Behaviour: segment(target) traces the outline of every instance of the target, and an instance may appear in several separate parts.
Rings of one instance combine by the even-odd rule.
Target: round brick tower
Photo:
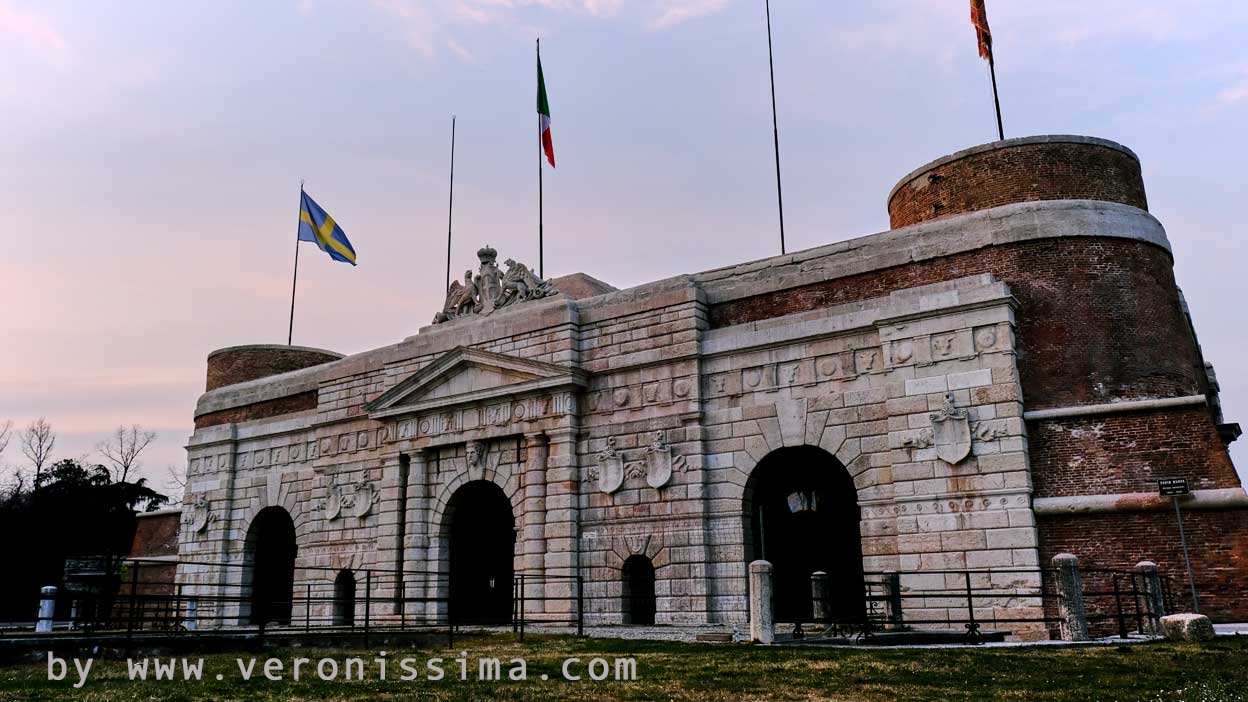
[[[1139,235],[1140,220],[1116,219],[1113,203],[1147,211],[1139,158],[1129,149],[1112,141],[1085,136],[1047,135],[1012,139],[975,146],[932,161],[902,178],[888,196],[888,211],[893,229],[1005,206],[1044,201],[1081,201],[1095,212],[1096,227],[1075,237],[1052,225],[1028,240],[987,247],[943,260],[964,272],[991,272],[1007,282],[1021,303],[1019,328],[1023,385],[1029,408],[1064,407],[1132,399],[1201,394],[1205,389],[1203,363],[1182,306],[1172,271],[1173,257],[1162,241]]]
[[[1148,210],[1138,156],[1125,147],[1109,140],[1081,136],[1049,135],[1010,139],[976,146],[932,161],[902,178],[889,194],[888,207],[891,227],[895,229],[935,219],[1018,202],[1053,200],[1094,200],[1120,203]]]
[[[344,355],[331,351],[307,347],[272,344],[234,346],[220,349],[210,353],[207,360],[207,371],[206,390],[210,391],[225,386],[323,364],[341,359]]]

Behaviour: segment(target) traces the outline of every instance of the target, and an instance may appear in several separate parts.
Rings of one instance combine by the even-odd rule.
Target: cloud
[[[718,13],[726,6],[728,0],[668,0],[660,3],[659,14],[647,23],[649,28],[653,30],[665,30],[693,19]]]
[[[1233,80],[1232,84],[1218,92],[1216,96],[1217,103],[1225,105],[1243,102],[1248,102],[1248,64],[1240,68],[1238,77]]]
[[[1217,95],[1218,102],[1223,103],[1234,103],[1244,101],[1248,101],[1248,80],[1237,85],[1220,91]]]
[[[34,11],[18,8],[7,2],[0,0],[0,34],[7,34],[32,47],[51,58],[68,59],[71,50],[69,45],[61,33],[47,17]]]
[[[465,63],[476,61],[467,35],[476,28],[498,26],[534,33],[539,31],[531,24],[543,16],[558,15],[599,19],[620,19],[633,22],[652,31],[664,31],[694,19],[718,13],[726,7],[728,0],[649,0],[645,2],[627,3],[623,0],[371,0],[372,7],[394,21],[409,43],[423,58],[432,59],[443,49]],[[301,0],[300,11],[308,7],[307,0]]]

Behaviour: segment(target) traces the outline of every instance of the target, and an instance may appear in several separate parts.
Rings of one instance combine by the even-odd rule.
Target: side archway
[[[289,513],[283,507],[269,506],[259,511],[249,526],[244,543],[243,591],[245,595],[244,621],[253,624],[271,623],[290,624],[292,608],[295,560],[298,552],[295,525]]]
[[[828,617],[846,620],[860,618],[866,611],[859,510],[855,485],[844,465],[828,452],[810,445],[775,449],[758,462],[748,478],[743,495],[743,518],[746,562],[761,559],[771,562],[774,568],[773,599],[776,621],[788,622],[809,620],[812,616],[811,574],[821,571],[829,574]]]

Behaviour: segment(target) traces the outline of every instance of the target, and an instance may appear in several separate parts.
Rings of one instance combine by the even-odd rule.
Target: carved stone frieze
[[[393,430],[386,435],[386,441],[399,441],[441,435],[466,430],[505,425],[576,413],[576,396],[570,392],[491,404],[481,407],[471,407],[447,411],[430,412],[396,422]]]

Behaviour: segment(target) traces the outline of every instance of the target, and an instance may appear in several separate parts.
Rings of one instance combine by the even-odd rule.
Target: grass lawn
[[[532,635],[523,646],[506,634],[464,639],[453,652],[443,646],[387,651],[387,680],[377,680],[376,651],[299,648],[266,650],[262,653],[216,654],[205,657],[202,682],[173,681],[129,681],[126,661],[96,661],[83,688],[70,687],[78,678],[71,661],[66,681],[48,682],[46,662],[0,667],[0,700],[173,701],[271,700],[285,702],[333,700],[532,700],[537,702],[619,700],[1067,700],[1083,702],[1098,700],[1248,700],[1248,637],[1224,637],[1210,644],[1154,644],[1117,647],[902,650],[783,648],[720,644],[682,644]],[[560,671],[564,659],[575,656],[583,660],[570,671],[585,676],[589,658],[636,657],[636,681],[565,682]],[[317,678],[315,661],[328,656],[339,663],[352,655],[366,660],[365,681],[326,681]],[[504,664],[502,682],[477,681],[478,658],[500,657]],[[528,681],[506,681],[508,659],[526,658]],[[263,680],[264,658],[282,659],[284,681]],[[426,681],[428,659],[445,657],[446,680]],[[401,682],[398,658],[414,658],[418,680]],[[250,682],[243,682],[236,658],[258,658]],[[458,651],[467,651],[469,681],[459,681]],[[298,683],[289,679],[295,657],[313,659],[303,665]]]

